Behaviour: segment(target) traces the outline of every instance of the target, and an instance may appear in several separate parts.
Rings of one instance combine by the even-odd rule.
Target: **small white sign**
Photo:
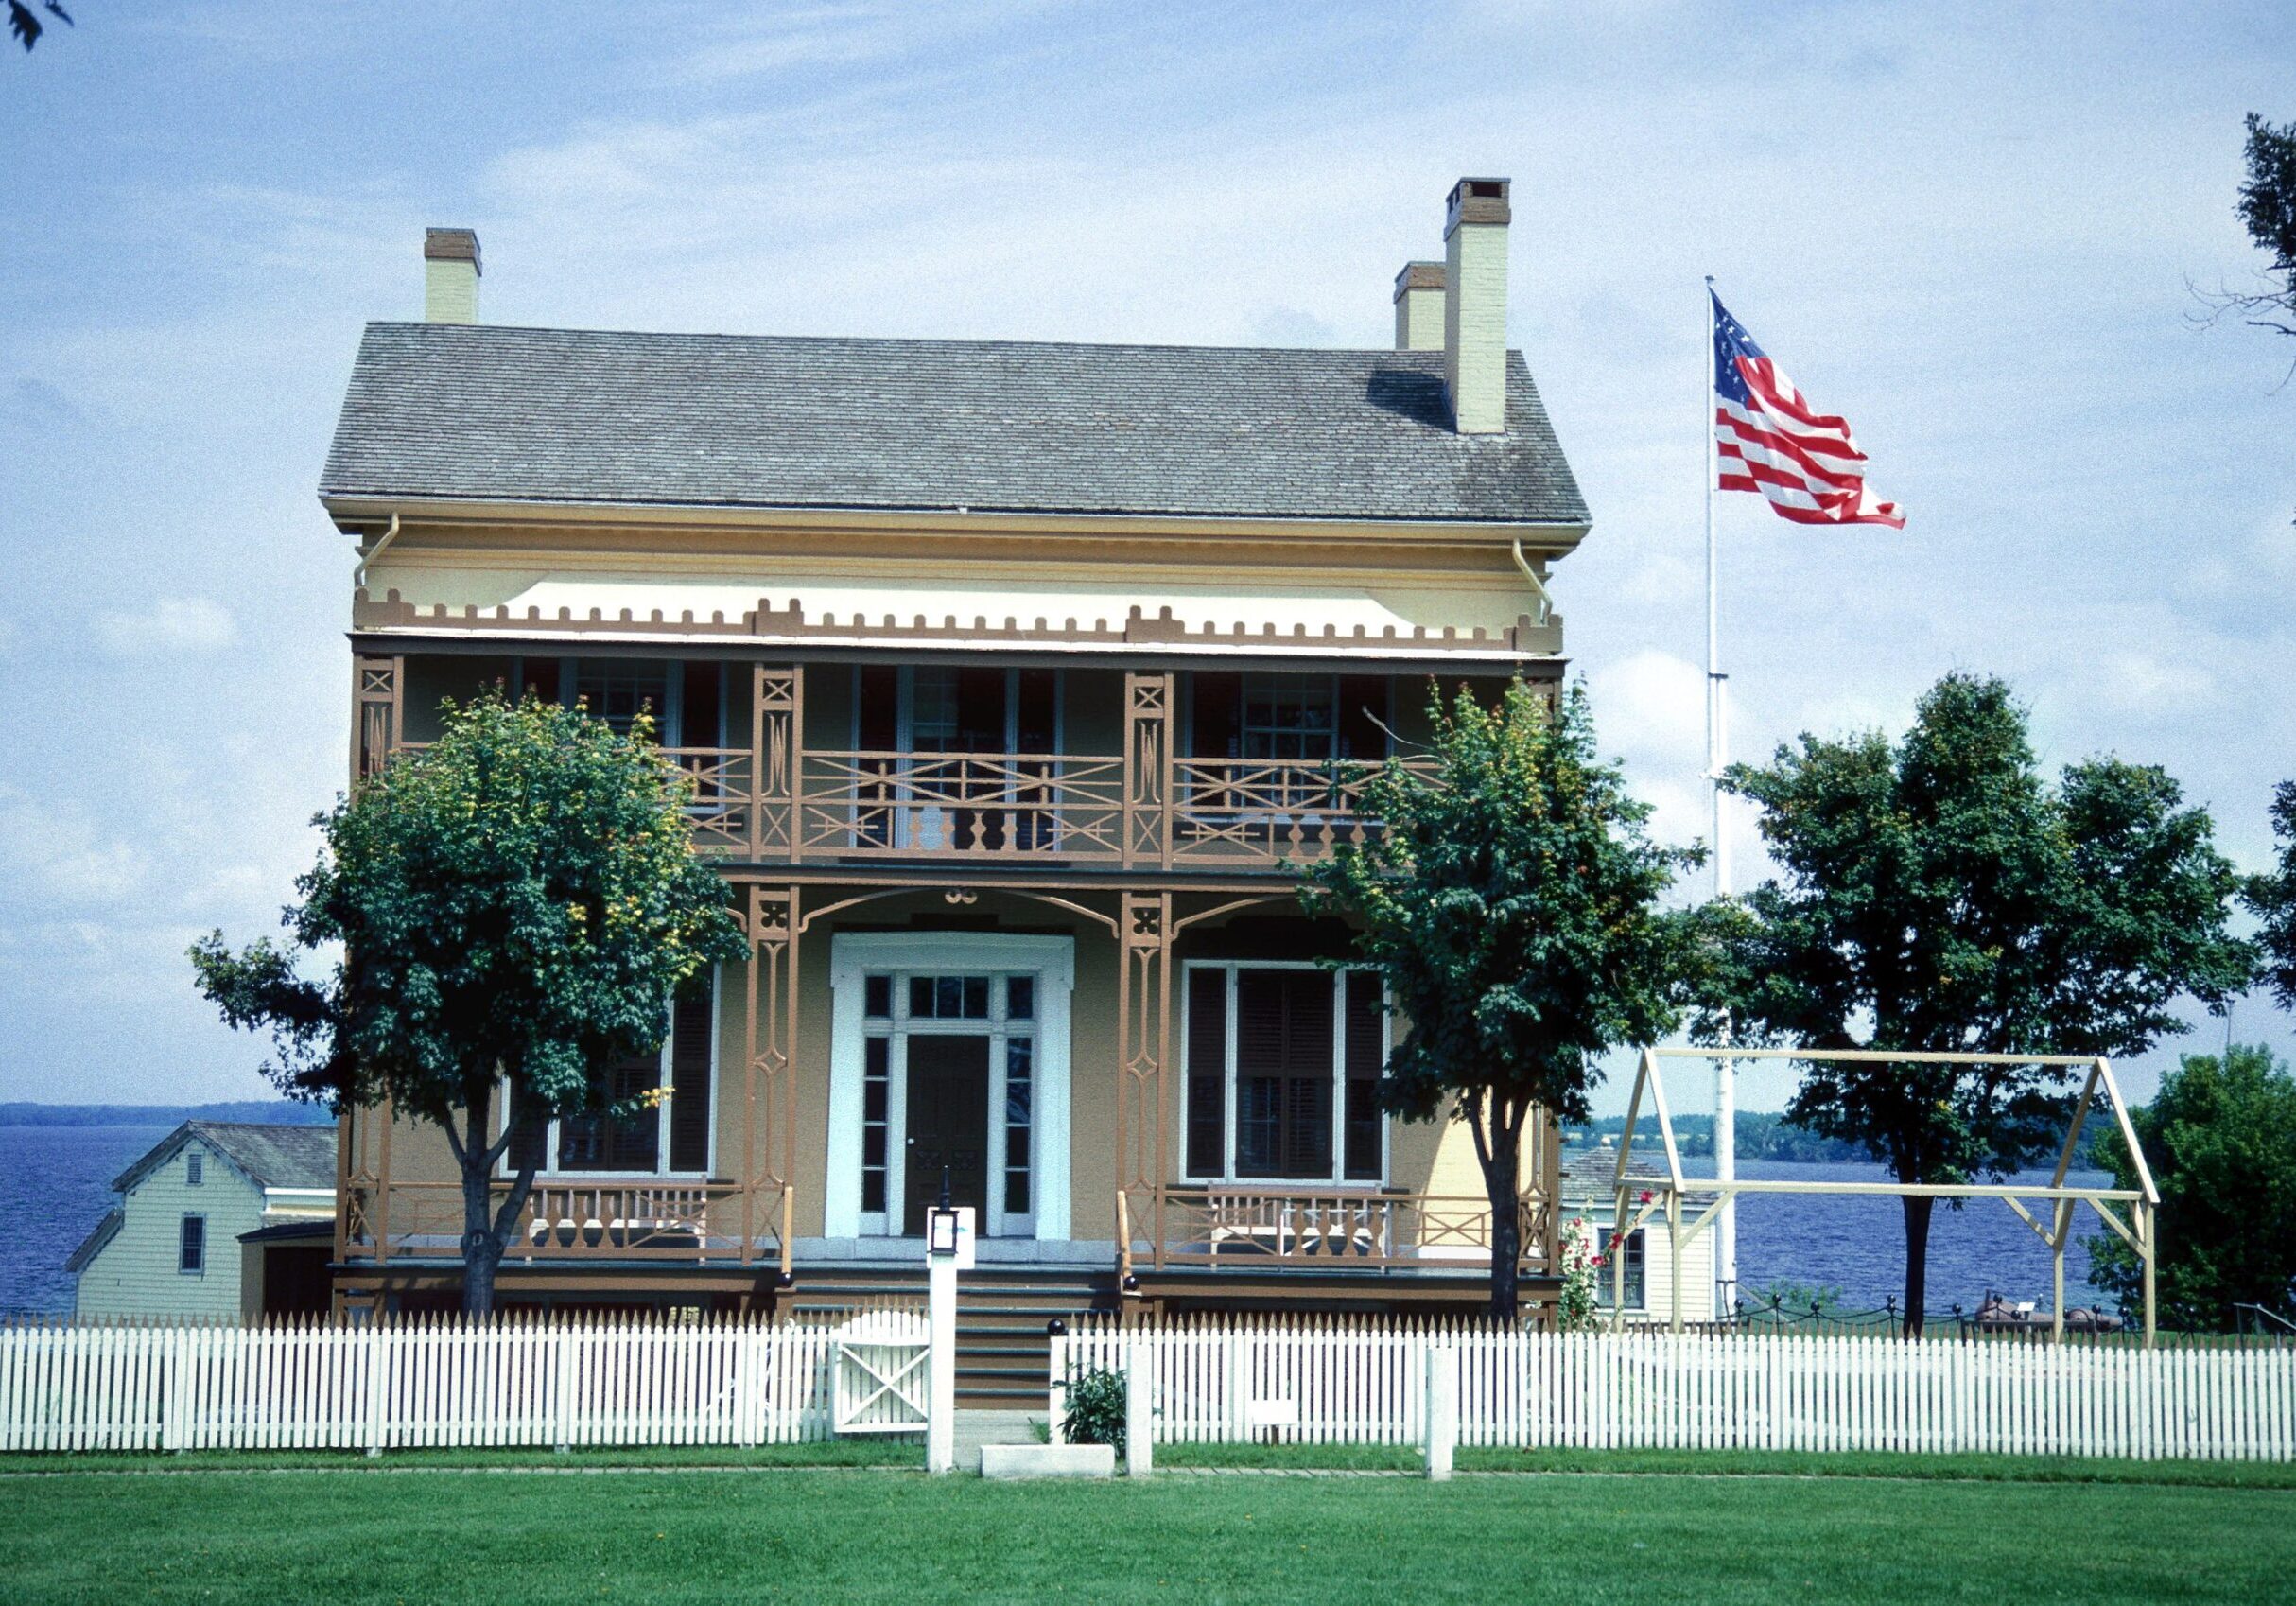
[[[1247,1401],[1245,1410],[1246,1426],[1255,1429],[1298,1426],[1299,1407],[1296,1398],[1254,1399]]]

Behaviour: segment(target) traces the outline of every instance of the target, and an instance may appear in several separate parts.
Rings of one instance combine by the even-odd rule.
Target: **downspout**
[[[1511,549],[1513,560],[1536,594],[1539,604],[1537,623],[1543,626],[1549,622],[1552,609],[1550,594],[1525,557],[1520,536],[1513,538]],[[392,527],[395,532],[395,515]]]
[[[355,588],[363,589],[366,584],[369,566],[395,540],[400,529],[400,515],[394,512],[386,532],[362,558],[355,573]],[[1516,561],[1522,562],[1519,542]]]

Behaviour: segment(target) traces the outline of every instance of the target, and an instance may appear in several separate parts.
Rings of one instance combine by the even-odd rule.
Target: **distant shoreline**
[[[0,1102],[0,1126],[58,1127],[121,1126],[175,1126],[188,1120],[289,1125],[329,1125],[335,1119],[323,1106],[279,1100],[248,1100],[183,1105],[51,1104],[29,1102]]]

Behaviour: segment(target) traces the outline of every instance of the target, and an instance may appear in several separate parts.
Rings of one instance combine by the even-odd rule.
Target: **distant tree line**
[[[1809,1163],[1869,1161],[1875,1158],[1869,1149],[1852,1141],[1824,1136],[1788,1124],[1783,1112],[1740,1110],[1733,1121],[1733,1151],[1738,1158]],[[1679,1149],[1684,1157],[1709,1157],[1715,1152],[1713,1116],[1687,1112],[1673,1117]],[[1592,1146],[1607,1138],[1615,1143],[1625,1131],[1624,1116],[1611,1116],[1571,1126],[1565,1140],[1572,1147]],[[1655,1118],[1645,1116],[1636,1122],[1636,1152],[1656,1161],[1660,1152],[1660,1135]]]

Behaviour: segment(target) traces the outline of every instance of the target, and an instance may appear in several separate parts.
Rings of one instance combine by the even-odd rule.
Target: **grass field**
[[[980,1600],[1255,1601],[1697,1602],[1777,1601],[2108,1603],[2279,1600],[2296,1571],[2296,1493],[2274,1489],[2079,1483],[1679,1476],[1419,1479],[1174,1476],[1143,1484],[1005,1485],[865,1471],[631,1472],[555,1476],[418,1468],[382,1476],[289,1471],[127,1476],[83,1474],[0,1480],[0,1597],[9,1602],[452,1602],[812,1600],[931,1602]]]

